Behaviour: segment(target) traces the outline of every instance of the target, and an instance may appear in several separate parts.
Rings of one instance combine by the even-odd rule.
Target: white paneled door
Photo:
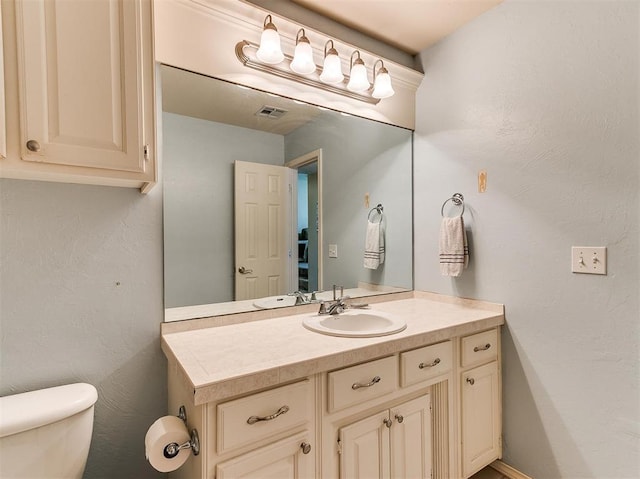
[[[243,300],[285,294],[287,285],[288,234],[286,225],[288,197],[287,167],[235,161],[235,300]]]

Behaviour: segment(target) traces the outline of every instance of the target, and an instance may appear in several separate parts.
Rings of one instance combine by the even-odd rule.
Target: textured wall
[[[166,414],[166,361],[160,349],[160,324],[163,318],[162,285],[162,192],[158,185],[147,197],[132,189],[0,179],[0,396],[73,382],[89,382],[98,389],[93,437],[85,479],[141,478],[162,477],[149,466],[144,457],[144,436],[149,425],[159,416]]]
[[[163,113],[163,161],[165,280],[165,307],[174,307],[232,301],[234,297],[234,161],[284,165],[284,136],[168,113]]]
[[[285,154],[288,161],[317,149],[322,149],[323,167],[323,201],[324,281],[323,286],[325,290],[336,284],[354,288],[359,281],[411,289],[412,258],[411,253],[411,131],[360,118],[331,114],[330,116],[320,115],[312,122],[294,131],[285,137]],[[364,244],[368,211],[378,203],[384,204],[386,221],[385,264],[374,271],[363,268]],[[328,244],[338,244],[338,259],[328,258]],[[364,206],[365,192],[370,194],[370,209]]]
[[[639,2],[525,2],[508,0],[421,55],[426,75],[418,93],[415,144],[415,184],[416,288],[506,303],[507,323],[503,336],[504,420],[505,460],[535,478],[640,478],[638,369],[639,307],[639,109],[640,7]],[[459,280],[439,276],[437,243],[441,203],[455,192],[464,193],[467,206],[465,219],[471,232],[471,266]],[[570,273],[570,247],[574,245],[608,246],[609,271],[607,276],[578,275]],[[482,167],[488,171],[488,192],[477,194],[476,174]]]

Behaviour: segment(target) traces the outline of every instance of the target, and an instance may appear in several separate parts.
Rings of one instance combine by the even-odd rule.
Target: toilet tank
[[[72,479],[81,479],[86,464],[93,428],[94,405],[97,399],[97,391],[93,385],[82,383],[78,383],[23,393],[0,398],[0,479],[20,478],[39,479],[59,478]]]

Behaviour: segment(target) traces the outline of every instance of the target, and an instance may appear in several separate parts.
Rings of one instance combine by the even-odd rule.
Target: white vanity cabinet
[[[340,477],[358,479],[383,478],[397,479],[414,478],[431,478],[431,458],[432,454],[431,437],[431,405],[429,393],[383,411],[339,429]]]
[[[186,479],[292,478],[389,479],[464,479],[501,457],[500,325],[504,324],[503,307],[482,303],[487,309],[476,311],[465,301],[449,304],[409,299],[401,300],[385,309],[421,311],[408,319],[406,332],[384,338],[333,338],[308,331],[300,324],[307,314],[260,320],[204,330],[190,330],[163,335],[163,349],[169,359],[169,411],[177,411],[182,404],[186,407],[189,427],[199,430],[201,454],[192,457],[168,477]],[[256,337],[267,332],[270,339],[256,348],[256,341],[246,345],[239,338]],[[442,311],[450,315],[447,320],[430,320]]]
[[[461,368],[459,385],[460,389],[461,458],[462,477],[467,478],[501,456],[501,389],[499,359],[499,330],[493,329],[484,332],[461,338],[460,359]]]
[[[107,0],[103,1],[59,0],[12,0],[2,4],[10,8],[3,23],[8,29],[5,51],[11,50],[12,62],[5,65],[10,81],[7,85],[7,94],[15,98],[8,113],[18,126],[9,133],[7,158],[0,162],[0,177],[139,187],[147,190],[156,180],[153,59],[151,21],[152,0]]]
[[[197,430],[200,437],[201,451],[199,455],[191,457],[183,467],[169,474],[170,478],[193,479],[236,479],[243,478],[316,479],[316,461],[318,450],[315,431],[316,405],[315,380],[309,378],[282,386],[220,402],[211,402],[197,407],[185,402],[189,393],[176,384],[180,377],[170,371],[169,378],[169,396],[170,408],[185,405],[189,427]]]

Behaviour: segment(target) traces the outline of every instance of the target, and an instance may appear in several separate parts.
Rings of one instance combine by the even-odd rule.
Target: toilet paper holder
[[[165,445],[163,453],[165,458],[171,459],[177,456],[180,450],[187,449],[191,449],[195,457],[200,454],[200,448],[199,437],[196,429],[192,429],[190,433],[190,440],[182,444],[178,444],[174,442]],[[185,408],[183,405],[179,409],[178,416],[187,426],[187,417]]]

